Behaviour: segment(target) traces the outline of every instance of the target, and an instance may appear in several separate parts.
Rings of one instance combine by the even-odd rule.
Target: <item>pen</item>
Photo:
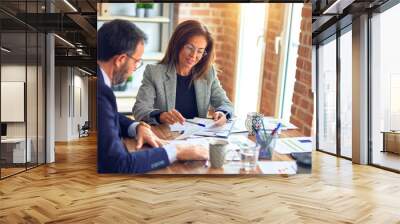
[[[271,136],[275,134],[275,132],[277,132],[281,125],[281,123],[279,122],[276,128],[272,131]]]
[[[186,120],[187,123],[190,123],[195,124],[202,127],[206,127],[206,125],[201,123],[193,122],[195,121]]]
[[[262,126],[264,135],[266,138],[267,135],[264,124],[264,118],[262,118],[261,121]]]

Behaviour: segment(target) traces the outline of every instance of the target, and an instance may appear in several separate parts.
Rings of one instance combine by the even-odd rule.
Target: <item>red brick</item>
[[[298,127],[303,125],[302,124],[297,118],[296,118],[292,116],[290,119],[290,122],[296,126]]]
[[[191,12],[192,15],[195,16],[208,16],[210,13],[210,11],[206,9],[192,9]]]
[[[216,63],[223,71],[218,74],[222,85],[226,92],[229,98],[233,100],[235,86],[237,43],[237,32],[239,27],[238,12],[239,6],[236,4],[203,3],[188,3],[186,4],[176,4],[175,11],[177,19],[175,20],[180,22],[186,19],[196,19],[203,23],[208,27],[214,38],[215,42]],[[188,12],[188,15],[182,14]]]
[[[296,108],[295,107],[291,107],[291,113],[292,115],[296,115]]]
[[[305,70],[311,71],[311,65],[312,67],[311,62],[312,61],[304,61],[303,64],[304,71]]]
[[[303,59],[302,61],[299,57],[296,62],[297,69],[298,68],[302,68],[303,66]],[[299,51],[300,52],[300,49],[299,47]],[[301,54],[299,53],[299,55]]]
[[[298,56],[296,64],[297,67],[296,72],[296,79],[293,99],[292,110],[292,114],[290,119],[292,123],[299,127],[303,134],[309,136],[311,132],[313,116],[313,101],[313,94],[311,91],[311,64],[312,66],[311,57],[311,8],[310,4],[304,4],[302,13],[301,30],[299,39],[300,45],[298,51]]]
[[[311,136],[311,129],[307,126],[303,126],[303,134],[306,136]]]
[[[312,13],[310,8],[304,7],[302,11],[302,17],[307,17],[311,18],[311,13]]]

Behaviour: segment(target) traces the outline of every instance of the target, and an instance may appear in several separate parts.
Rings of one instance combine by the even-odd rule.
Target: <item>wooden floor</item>
[[[0,223],[131,223],[309,223],[400,223],[400,175],[373,167],[354,165],[348,160],[341,159],[319,152],[313,153],[313,173],[309,175],[297,175],[289,177],[274,176],[256,177],[216,177],[188,176],[184,177],[164,176],[153,177],[125,175],[100,175],[96,173],[96,142],[93,136],[79,141],[56,145],[56,163],[40,167],[0,181]]]
[[[377,150],[375,151],[374,151],[372,160],[374,164],[379,165],[393,169],[398,170],[400,170],[400,155],[395,153],[389,152],[382,152]]]

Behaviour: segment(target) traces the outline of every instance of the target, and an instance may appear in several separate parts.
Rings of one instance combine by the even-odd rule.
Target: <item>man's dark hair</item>
[[[138,43],[147,41],[146,34],[135,25],[129,21],[121,20],[117,19],[106,23],[98,30],[97,35],[97,59],[101,61],[107,61],[116,55],[127,53],[130,57],[135,51]]]

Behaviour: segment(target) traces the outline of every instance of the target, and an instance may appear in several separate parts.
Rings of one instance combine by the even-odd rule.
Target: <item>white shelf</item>
[[[167,17],[147,17],[141,18],[143,17],[124,16],[99,16],[98,18],[97,16],[97,21],[108,21],[112,20],[117,19],[127,20],[133,22],[137,22],[154,23],[169,23],[170,21],[171,20]]]
[[[125,113],[132,113],[132,109],[135,103],[136,99],[137,98],[117,98],[116,100],[118,111],[118,112]]]
[[[113,91],[116,98],[136,98],[136,93],[131,92],[119,91]]]
[[[162,61],[160,60],[164,57],[164,53],[162,52],[148,52],[144,53],[144,54],[142,58],[142,60],[147,61]]]

